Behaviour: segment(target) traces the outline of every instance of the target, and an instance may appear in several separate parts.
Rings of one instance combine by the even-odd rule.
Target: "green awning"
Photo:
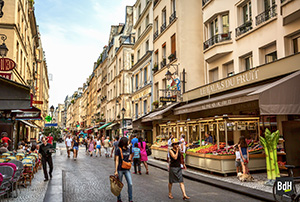
[[[98,130],[103,129],[111,124],[113,122],[109,122],[111,123],[108,123],[98,128]]]

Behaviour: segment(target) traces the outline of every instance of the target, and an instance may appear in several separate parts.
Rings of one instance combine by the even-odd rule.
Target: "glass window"
[[[229,16],[230,15],[226,14],[222,16],[223,29],[223,33],[229,33]]]
[[[229,63],[223,65],[223,76],[224,78],[234,75],[234,68],[233,61]]]
[[[277,60],[277,51],[270,53],[265,56],[265,62],[267,63],[272,62],[276,60]]]
[[[147,112],[147,100],[144,100],[144,116]]]
[[[209,74],[210,82],[213,82],[218,80],[218,68],[216,68],[211,70],[210,69]]]
[[[137,60],[141,59],[140,58],[140,50],[138,50],[137,53]]]
[[[253,66],[253,62],[252,55],[251,55],[247,57],[246,56],[244,60],[245,64],[245,70],[250,70]]]
[[[139,83],[138,79],[139,79],[138,75],[137,73],[135,77],[136,85],[136,89],[138,89]]]
[[[149,41],[148,39],[145,43],[145,51],[147,52],[149,49]]]
[[[173,14],[176,10],[176,0],[172,0],[172,4],[171,2],[172,6],[172,12]]]
[[[146,17],[145,22],[146,26],[146,28],[149,23],[149,13]]]
[[[155,31],[154,29],[155,32],[158,31],[158,26],[159,28],[158,23],[158,16],[155,20]]]
[[[296,37],[298,38],[293,39],[293,48],[294,54],[299,52],[300,50],[300,36]]]
[[[165,8],[162,12],[162,24],[165,24],[166,22],[166,10]]]
[[[140,37],[141,33],[141,27],[139,27],[138,30],[138,37]]]
[[[243,19],[244,21],[243,20],[244,23],[251,20],[252,15],[251,6],[251,1],[250,1],[245,5],[243,7]]]
[[[138,118],[138,110],[139,112],[138,107],[138,103],[135,104],[135,108],[136,116],[134,117]]]

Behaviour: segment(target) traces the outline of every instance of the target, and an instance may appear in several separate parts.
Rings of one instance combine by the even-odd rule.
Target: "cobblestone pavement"
[[[68,159],[67,157],[65,148],[61,148],[59,155],[55,157],[54,166],[62,168],[63,180],[64,201],[67,202],[100,202],[104,202],[117,201],[110,191],[109,175],[113,174],[114,168],[114,163],[112,158],[98,157],[91,157],[85,154],[85,148],[81,147],[77,161],[74,161],[72,158]],[[149,167],[150,175],[145,175],[145,168],[142,166],[142,175],[133,175],[133,200],[140,202],[160,202],[171,201],[173,202],[182,201],[182,195],[178,184],[174,184],[173,189],[174,200],[168,199],[168,190],[167,186],[168,182],[168,173],[159,169],[153,167]],[[185,179],[187,194],[192,198],[188,201],[232,201],[236,200],[241,201],[258,201],[248,197],[200,183]],[[122,192],[122,197],[123,201],[127,201],[127,189],[126,182]]]

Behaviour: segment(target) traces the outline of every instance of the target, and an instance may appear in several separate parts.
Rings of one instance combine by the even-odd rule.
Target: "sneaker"
[[[138,174],[135,172],[133,172],[133,174]]]
[[[70,156],[67,157],[70,158]]]
[[[52,173],[49,173],[50,179],[52,179]]]
[[[49,180],[47,179],[49,178],[46,178],[45,177],[44,182]]]
[[[141,171],[139,171],[139,175],[142,175]]]

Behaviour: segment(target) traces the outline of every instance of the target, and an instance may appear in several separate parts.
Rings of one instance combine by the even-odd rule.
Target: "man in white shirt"
[[[70,134],[68,134],[66,140],[65,138],[65,143],[67,150],[68,158],[70,158],[70,152],[72,144],[72,137],[71,139]]]

